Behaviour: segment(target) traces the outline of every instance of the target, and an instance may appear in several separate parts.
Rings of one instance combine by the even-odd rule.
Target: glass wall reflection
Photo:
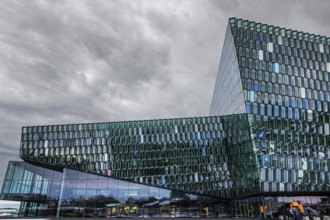
[[[63,176],[63,186],[60,198],[59,212],[58,216],[69,217],[142,217],[146,218],[153,217],[205,217],[218,215],[220,208],[220,204],[218,200],[208,197],[199,196],[176,191],[170,190],[129,182],[114,179],[76,171],[68,169],[64,169]]]
[[[86,173],[64,168],[63,172],[60,172],[34,166],[25,162],[10,162],[7,171],[1,194],[1,199],[22,201],[19,211],[19,216],[50,216],[96,218],[129,217],[150,218],[211,217],[232,217],[271,218],[284,217],[288,208],[299,210],[301,216],[330,216],[330,197],[326,196],[272,197],[254,197],[229,201],[171,190],[144,185]]]
[[[9,162],[1,193],[0,199],[9,200],[22,201],[18,216],[55,216],[57,211],[59,197],[61,189],[62,173],[33,165],[22,161]]]

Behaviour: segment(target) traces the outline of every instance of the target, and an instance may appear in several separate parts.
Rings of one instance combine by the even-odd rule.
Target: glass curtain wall
[[[81,124],[24,127],[22,131],[21,158],[41,164],[47,164],[54,167],[65,167],[86,172],[159,187],[190,193],[196,193],[223,198],[230,198],[233,185],[231,177],[231,168],[235,167],[240,173],[237,178],[245,172],[244,167],[231,165],[228,159],[235,162],[234,154],[240,151],[246,160],[256,160],[250,155],[249,132],[246,115],[233,115],[229,116],[220,116],[139,121]],[[256,175],[250,175],[254,162],[250,162],[249,179],[240,184],[251,185]],[[241,145],[233,152],[229,146]]]
[[[86,173],[68,169],[64,169],[63,176],[63,189],[61,192],[58,216],[69,217],[137,217],[149,218],[150,217],[162,217],[166,218],[177,217],[214,217],[220,215],[227,203],[214,198],[199,195],[195,195],[182,192],[149,186],[115,179]]]
[[[61,172],[51,170],[41,167],[32,165],[23,161],[17,162],[10,161],[8,166],[1,193],[1,200],[11,200],[22,201],[18,216],[55,216],[60,195],[62,176]]]
[[[330,148],[330,132],[329,128],[330,120],[329,108],[330,102],[330,69],[327,68],[330,62],[330,42],[329,38],[259,23],[234,18],[230,20],[231,29],[234,39],[244,93],[245,102],[251,128],[254,151],[258,158],[258,167],[260,178],[260,190],[265,193],[272,192],[281,192],[292,193],[297,192],[330,191],[330,174],[329,170]]]

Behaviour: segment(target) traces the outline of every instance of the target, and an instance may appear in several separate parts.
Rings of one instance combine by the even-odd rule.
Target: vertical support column
[[[65,169],[63,169],[63,173],[62,177],[61,186],[60,194],[58,204],[56,216],[57,218],[60,217],[61,203],[64,196],[65,184],[66,181],[65,181],[67,173],[67,170]]]

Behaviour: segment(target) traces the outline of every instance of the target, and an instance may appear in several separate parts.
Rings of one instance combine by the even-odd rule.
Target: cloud
[[[312,3],[306,0],[280,1],[230,0],[216,1],[212,0],[180,1],[175,0],[99,1],[65,1],[36,0],[32,1],[0,1],[0,148],[3,176],[8,159],[17,158],[19,151],[20,132],[22,126],[36,125],[78,123],[197,116],[208,114],[228,19],[233,16],[310,32],[314,32],[330,36],[330,30],[326,28],[329,15],[329,5],[327,1],[316,1]]]

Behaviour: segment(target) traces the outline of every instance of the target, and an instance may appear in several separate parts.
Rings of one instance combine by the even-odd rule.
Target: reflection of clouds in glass
[[[0,200],[0,208],[19,208],[21,202],[14,201]]]

